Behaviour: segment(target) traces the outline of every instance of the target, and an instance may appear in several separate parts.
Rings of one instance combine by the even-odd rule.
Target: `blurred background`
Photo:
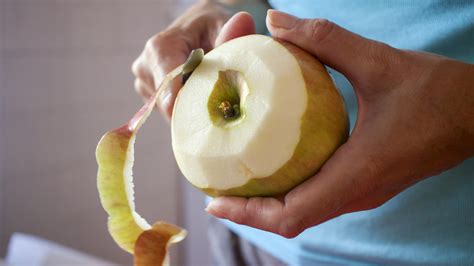
[[[115,264],[131,264],[132,256],[119,249],[106,230],[106,214],[100,205],[96,184],[97,167],[94,154],[97,142],[103,133],[124,123],[143,104],[134,91],[130,66],[141,51],[147,39],[164,28],[191,4],[193,0],[0,0],[0,261],[6,256],[14,233],[20,232],[39,237]],[[189,238],[174,249],[173,261],[181,265],[207,265],[209,261],[203,196],[188,185],[178,171],[171,149],[169,125],[155,112],[141,131],[136,144],[135,185],[137,209],[150,223],[160,219],[175,223],[189,229]],[[19,255],[27,257],[31,254],[20,247]]]

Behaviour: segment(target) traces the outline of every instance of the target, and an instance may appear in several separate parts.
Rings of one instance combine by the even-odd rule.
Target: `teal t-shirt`
[[[286,239],[277,235],[227,222],[230,228],[238,234],[290,265],[323,265],[331,264],[354,265],[379,264],[412,265],[416,264],[443,265],[474,265],[474,157],[455,168],[420,182],[401,193],[380,207],[373,210],[358,212],[344,215],[307,230],[295,239]],[[395,48],[426,51],[439,54],[469,63],[474,63],[474,1],[422,0],[417,1],[399,0],[372,1],[304,0],[272,0],[271,3],[274,8],[305,18],[326,18],[354,32],[366,37],[387,43]],[[356,98],[349,82],[339,73],[332,71],[337,85],[343,94],[350,114],[351,126],[355,123],[357,111]]]

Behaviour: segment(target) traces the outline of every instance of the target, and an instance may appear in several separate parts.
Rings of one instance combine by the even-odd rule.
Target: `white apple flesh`
[[[172,120],[172,140],[173,150],[180,170],[193,185],[212,196],[228,195],[241,196],[265,196],[284,193],[316,173],[324,163],[348,137],[348,117],[342,98],[325,68],[317,59],[295,46],[261,35],[250,35],[227,42],[208,53],[180,91],[175,103]]]

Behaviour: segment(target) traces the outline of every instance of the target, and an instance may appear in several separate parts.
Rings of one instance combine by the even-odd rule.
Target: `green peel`
[[[137,132],[152,112],[160,95],[173,79],[183,74],[185,69],[191,72],[201,61],[203,55],[202,51],[192,52],[186,63],[176,68],[165,77],[158,90],[132,118],[128,123],[114,130],[107,132],[100,140],[96,150],[96,157],[98,165],[97,183],[100,198],[103,208],[108,214],[108,230],[115,242],[124,250],[135,255],[136,265],[162,265],[166,263],[168,245],[181,241],[186,235],[186,231],[179,227],[163,222],[157,222],[152,226],[135,211],[132,170],[134,158],[134,144]],[[155,256],[149,256],[150,252],[146,251],[148,246],[153,246]],[[164,257],[157,256],[155,255],[161,253]],[[139,255],[133,252],[139,250]],[[145,239],[140,241],[137,239]]]

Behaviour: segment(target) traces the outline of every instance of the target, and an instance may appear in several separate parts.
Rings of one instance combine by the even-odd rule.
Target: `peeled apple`
[[[178,94],[174,108],[172,120],[172,144],[176,160],[181,171],[192,184],[212,196],[268,196],[285,193],[316,173],[323,164],[348,137],[348,118],[344,102],[326,69],[317,59],[296,46],[261,35],[249,35],[225,43],[208,53]]]

